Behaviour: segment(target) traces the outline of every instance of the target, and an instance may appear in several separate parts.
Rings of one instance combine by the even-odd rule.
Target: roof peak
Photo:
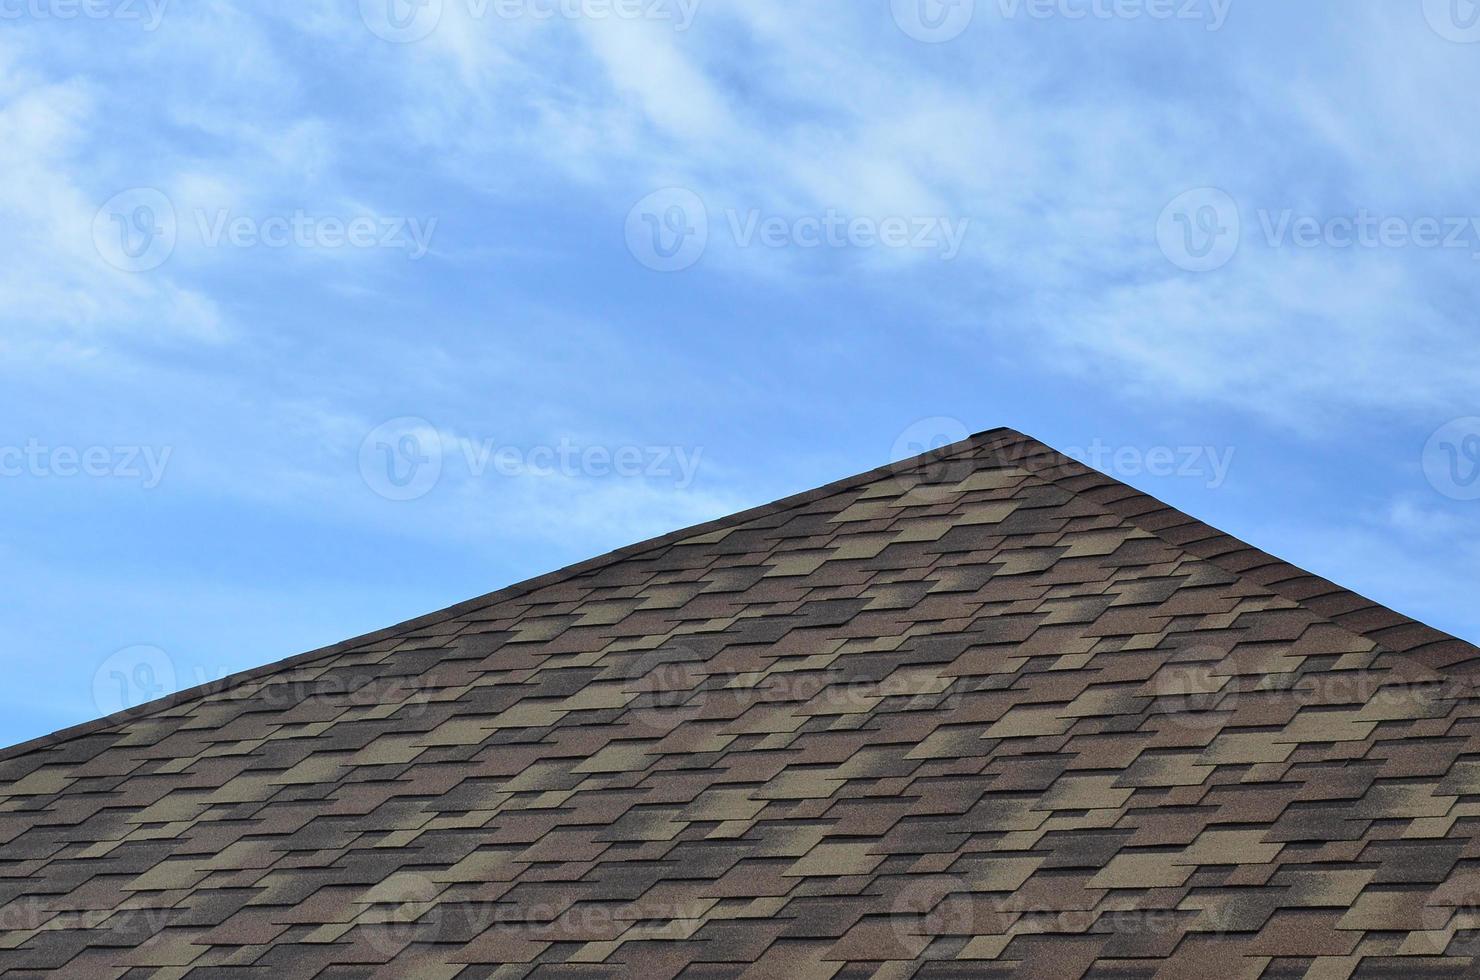
[[[862,486],[924,472],[920,485],[954,486],[989,460],[1022,470],[1038,480],[1088,501],[1177,548],[1300,605],[1341,628],[1367,638],[1396,653],[1412,656],[1429,669],[1439,670],[1480,657],[1479,649],[1269,554],[1011,428],[997,427],[977,432],[960,441],[725,516],[655,536],[406,621],[189,688],[147,703],[0,750],[0,761],[100,731],[323,659],[422,633],[494,606],[650,553],[758,521]],[[939,465],[967,456],[961,468]]]

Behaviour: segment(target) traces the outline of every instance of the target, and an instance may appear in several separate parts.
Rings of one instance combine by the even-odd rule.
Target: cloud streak
[[[602,550],[883,463],[894,438],[917,420],[948,415],[968,429],[1005,423],[1080,443],[1238,447],[1225,485],[1179,503],[1238,516],[1247,536],[1400,606],[1464,628],[1473,513],[1425,485],[1421,455],[1429,435],[1454,418],[1478,415],[1477,262],[1464,250],[1270,239],[1265,216],[1328,222],[1364,212],[1409,222],[1475,217],[1480,48],[1410,4],[1323,0],[1291,7],[1197,4],[1198,18],[1072,16],[1083,4],[976,3],[974,17],[922,42],[892,2],[661,4],[670,16],[531,16],[532,6],[443,0],[435,27],[409,44],[388,40],[359,2],[204,0],[165,6],[154,30],[126,20],[14,19],[0,36],[0,404],[12,432],[0,444],[170,447],[169,472],[145,498],[115,482],[0,481],[9,512],[41,515],[63,540],[21,538],[16,576],[48,548],[78,556],[79,603],[127,581],[96,570],[140,553],[164,565],[226,554],[242,586],[284,595],[274,652],[295,648],[295,625],[321,623],[303,564],[327,555],[376,580],[375,596],[406,566],[450,599]],[[553,447],[567,438],[584,447],[703,447],[692,482],[576,472],[470,472],[456,446]],[[359,465],[366,435],[399,417],[419,417],[452,452],[436,485],[417,500],[390,501],[367,485]],[[674,188],[703,205],[708,241],[666,264],[634,247],[630,227],[669,237],[699,216],[636,207]],[[355,220],[404,227],[416,250],[325,246]],[[878,247],[879,228],[933,226],[942,248]],[[84,643],[76,628],[58,623],[34,639],[60,651]],[[1236,235],[1230,255],[1203,251],[1197,235]],[[439,577],[453,555],[472,554],[463,576]],[[175,235],[151,238],[169,210]]]

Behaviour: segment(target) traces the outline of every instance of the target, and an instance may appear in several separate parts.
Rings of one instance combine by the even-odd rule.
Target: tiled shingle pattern
[[[1271,558],[1012,432],[1000,429],[934,455],[620,553],[396,629],[0,755],[0,970],[16,976],[571,978],[1246,977],[1476,976],[1480,949],[1480,709],[1469,684],[1480,652]]]

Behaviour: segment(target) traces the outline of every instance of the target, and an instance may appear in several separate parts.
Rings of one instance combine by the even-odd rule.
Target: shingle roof
[[[0,752],[0,970],[78,976],[695,978],[1034,977],[1038,978],[1475,976],[1480,948],[1480,706],[1471,689],[1480,651],[1269,556],[1010,430],[994,430],[935,453],[608,555],[414,621]]]

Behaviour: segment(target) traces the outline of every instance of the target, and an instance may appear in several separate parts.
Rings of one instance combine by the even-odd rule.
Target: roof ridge
[[[1000,447],[988,447],[1041,480],[1087,500],[1181,550],[1294,603],[1340,629],[1372,641],[1390,653],[1405,656],[1436,672],[1480,656],[1480,647],[1407,616],[1379,602],[1256,547],[1165,502],[1078,461],[1032,437],[1009,429]]]
[[[411,634],[623,561],[719,530],[732,528],[882,479],[984,449],[1006,463],[1020,467],[1037,479],[1080,497],[1189,554],[1293,602],[1327,622],[1437,671],[1480,656],[1480,648],[1404,615],[1380,603],[1263,551],[1150,495],[1086,465],[1017,430],[999,426],[973,434],[964,440],[728,515],[646,539],[403,622],[201,684],[131,708],[0,749],[0,762],[141,719],[194,700],[210,697],[264,677]]]
[[[1022,438],[1022,434],[1003,426],[976,433],[960,441],[728,515],[672,531],[504,587],[421,616],[325,646],[232,674],[129,708],[0,749],[0,762],[151,716],[190,701],[210,697],[258,679],[422,630],[643,554],[671,546],[692,537],[743,524],[897,474],[920,468],[933,462],[974,451],[991,440],[1008,434]]]

